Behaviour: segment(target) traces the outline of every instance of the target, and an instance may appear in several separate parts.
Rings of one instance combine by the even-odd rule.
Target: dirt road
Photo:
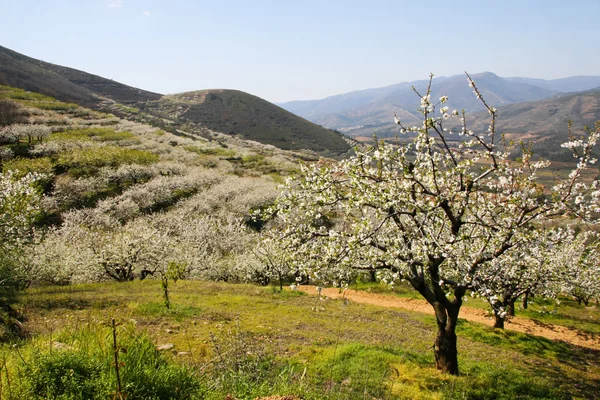
[[[578,346],[600,350],[600,337],[563,326],[549,324],[516,316],[504,325],[506,329],[543,337],[552,340],[560,340]],[[348,289],[344,295],[335,288],[323,288],[321,294],[325,296],[334,299],[345,297],[354,302],[386,307],[398,308],[413,311],[433,314],[433,308],[424,300],[420,300],[381,295]],[[471,308],[463,306],[460,311],[460,318],[490,326],[493,326],[493,320],[487,317],[484,310]],[[312,295],[317,295],[317,290],[315,286],[299,286],[298,289]]]

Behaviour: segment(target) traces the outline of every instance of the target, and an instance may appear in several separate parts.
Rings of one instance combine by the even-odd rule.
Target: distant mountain
[[[263,99],[241,91],[218,89],[196,91],[164,96],[160,100],[145,102],[144,111],[151,114],[175,120],[181,123],[190,124],[197,124],[213,130],[233,135],[238,135],[245,139],[273,145],[280,148],[290,150],[310,149],[323,154],[339,155],[351,149],[345,138],[337,132],[323,128],[291,113]]]
[[[280,104],[286,109],[323,126],[339,130],[352,136],[371,136],[375,133],[379,136],[387,136],[395,134],[397,130],[392,117],[394,112],[408,124],[419,122],[418,108],[421,100],[414,92],[412,86],[423,95],[426,91],[428,80],[421,80],[412,82],[402,83],[382,88],[364,90],[312,101],[298,101]],[[524,82],[509,81],[490,72],[471,75],[482,94],[490,105],[496,106],[551,97],[559,92],[543,88]],[[432,97],[435,99],[445,95],[449,96],[453,108],[471,111],[481,110],[483,106],[473,95],[463,74],[449,77],[434,78],[432,88]]]
[[[600,76],[574,76],[565,78],[550,80],[517,77],[505,78],[510,81],[530,84],[536,86],[550,90],[563,93],[584,91],[600,87]]]
[[[103,109],[128,118],[144,120],[176,132],[179,127],[196,127],[200,132],[202,127],[279,147],[288,150],[308,149],[329,156],[338,156],[350,150],[351,141],[337,132],[316,125],[256,96],[233,90],[213,90],[185,93],[167,96],[135,88],[95,75],[74,69],[41,61],[0,46],[0,84],[37,92],[68,102],[73,102],[90,108]],[[121,103],[133,107],[118,107]]]
[[[93,106],[105,98],[121,103],[128,103],[160,99],[162,95],[128,86],[102,77],[74,69],[53,64],[32,58],[0,46],[0,84],[37,92],[54,97],[62,101],[73,102],[87,106]]]

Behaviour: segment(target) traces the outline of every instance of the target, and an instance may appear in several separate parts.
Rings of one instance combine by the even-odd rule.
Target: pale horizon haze
[[[504,77],[514,76],[549,79],[580,75],[600,75],[600,26],[597,22],[600,11],[600,0],[557,1],[553,0],[423,2],[407,1],[247,1],[69,0],[0,0],[2,19],[0,26],[0,45],[31,57],[93,73],[135,87],[164,94],[212,88],[238,89],[275,102],[316,99],[357,90],[428,78],[430,71],[439,76],[490,71]]]

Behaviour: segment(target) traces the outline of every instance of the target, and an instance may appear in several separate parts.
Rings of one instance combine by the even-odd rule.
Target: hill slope
[[[600,88],[583,92],[561,94],[551,98],[533,102],[527,102],[507,105],[498,109],[498,131],[506,134],[511,139],[522,139],[536,142],[535,151],[539,155],[552,160],[569,161],[573,160],[571,153],[566,148],[561,148],[560,144],[568,141],[568,122],[572,120],[574,132],[580,132],[584,125],[593,127],[596,121],[600,121]],[[477,113],[468,118],[472,130],[485,130],[489,121],[488,113]],[[600,153],[597,148],[595,152]]]
[[[0,46],[0,84],[37,92],[54,97],[62,101],[73,102],[87,106],[93,106],[100,101],[100,97],[104,97],[120,103],[128,103],[140,101],[155,100],[161,97],[161,95],[132,87],[95,75],[74,69],[53,64],[32,58]]]
[[[194,128],[207,128],[221,132],[238,135],[245,139],[273,145],[288,150],[309,149],[325,155],[337,156],[346,152],[350,149],[349,141],[338,133],[318,126],[255,96],[237,91],[215,91],[193,92],[167,96],[135,88],[95,75],[74,69],[41,61],[0,46],[0,85],[10,86],[44,94],[60,100],[98,109],[107,110],[117,115],[152,123],[170,130],[181,126],[195,134]],[[128,110],[143,109],[143,114],[125,112],[128,108],[119,107],[119,103],[134,106]],[[207,97],[201,93],[211,93]],[[199,95],[203,101],[197,101]]]
[[[216,89],[188,92],[165,96],[157,101],[145,102],[144,111],[151,114],[175,120],[180,123],[193,124],[232,135],[238,135],[242,138],[272,145],[287,150],[309,149],[321,153],[333,155],[339,155],[348,151],[350,147],[346,140],[338,133],[318,126],[258,97],[241,91]]]

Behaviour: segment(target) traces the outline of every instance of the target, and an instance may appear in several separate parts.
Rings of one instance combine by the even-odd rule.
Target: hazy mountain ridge
[[[570,77],[550,80],[532,78],[514,77],[504,78],[510,81],[528,83],[536,86],[563,93],[584,91],[600,87],[600,76],[574,76]]]
[[[374,133],[380,136],[388,136],[397,134],[397,127],[393,123],[392,116],[394,112],[408,124],[417,123],[420,117],[417,110],[421,100],[413,91],[412,86],[421,94],[426,91],[428,80],[417,81],[402,83],[382,88],[370,89],[329,97],[321,100],[291,102],[280,104],[285,108],[323,126],[336,129],[355,137],[362,136],[371,137]],[[550,81],[525,78],[502,78],[490,72],[471,75],[488,104],[498,108],[509,104],[540,100],[555,96],[562,91],[574,91],[580,88],[590,89],[600,85],[600,77],[573,77]],[[473,94],[464,75],[434,78],[432,88],[432,98],[436,99],[444,95],[449,96],[451,108],[474,111],[483,110],[483,105]],[[539,81],[545,83],[545,87],[534,84]]]

